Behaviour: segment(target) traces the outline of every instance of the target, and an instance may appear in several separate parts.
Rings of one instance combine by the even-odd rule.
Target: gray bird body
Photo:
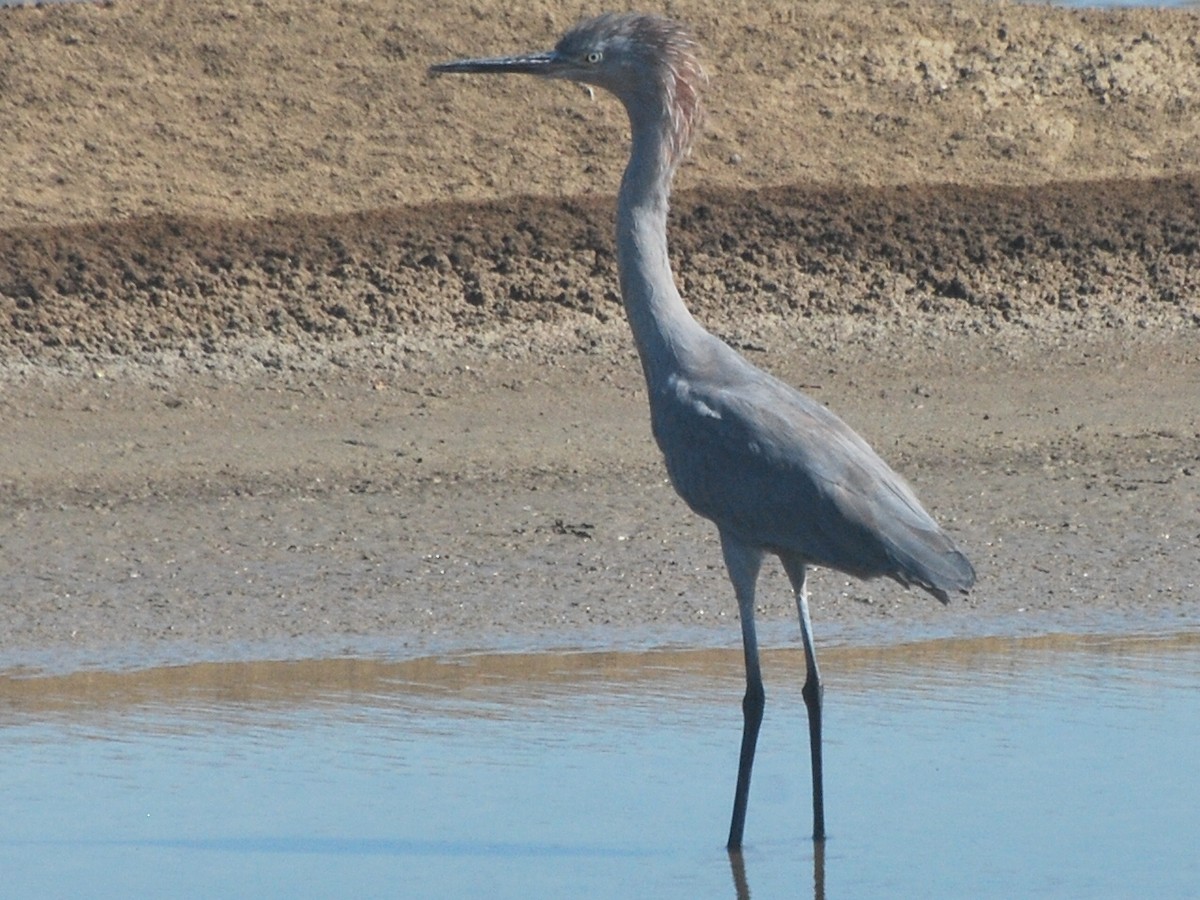
[[[965,589],[971,582],[971,566],[922,507],[908,485],[858,435],[821,404],[757,368],[720,341],[711,337],[690,353],[687,362],[650,390],[651,423],[673,484],[688,506],[743,543],[862,578],[888,576],[903,584],[923,587],[945,601],[949,592]]]
[[[813,838],[825,838],[821,745],[821,688],[807,600],[807,567],[816,563],[861,578],[888,576],[905,585],[919,586],[946,603],[951,592],[967,590],[975,581],[972,565],[921,506],[909,486],[853,431],[824,406],[754,366],[696,322],[677,291],[667,252],[667,218],[671,178],[688,149],[701,117],[699,98],[705,79],[691,35],[683,26],[657,16],[607,13],[574,27],[552,51],[508,57],[460,60],[435,66],[432,71],[452,73],[522,73],[598,86],[611,92],[625,105],[631,128],[631,152],[618,195],[615,235],[622,298],[647,382],[652,428],[674,487],[692,510],[715,523],[739,608],[746,668],[743,733],[728,847],[732,854],[741,849],[753,758],[765,701],[754,620],[756,583],[764,554],[777,555],[794,586],[808,673],[803,692],[808,713],[813,789]]]

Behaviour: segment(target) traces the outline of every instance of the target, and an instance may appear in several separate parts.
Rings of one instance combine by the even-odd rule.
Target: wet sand
[[[361,652],[413,655],[454,650],[732,643],[738,640],[736,613],[712,527],[691,515],[673,495],[650,440],[637,364],[627,350],[612,359],[564,354],[539,365],[485,360],[401,379],[330,372],[310,380],[280,376],[244,384],[202,374],[143,381],[101,374],[8,386],[4,406],[12,438],[3,457],[6,516],[0,530],[9,608],[5,660],[44,666],[137,659],[283,657]],[[1196,627],[1200,482],[1194,409],[1200,371],[1191,338],[1159,336],[1056,348],[1029,337],[1015,346],[963,336],[864,342],[838,341],[836,353],[792,346],[763,351],[762,360],[836,405],[910,478],[935,514],[966,548],[981,574],[975,591],[949,608],[888,583],[861,584],[824,571],[813,580],[814,613],[822,640],[891,641],[931,635],[1084,631],[1156,631]],[[795,640],[794,609],[783,577],[772,568],[764,579],[759,612],[771,641]],[[939,375],[904,363],[937,352]],[[896,353],[880,364],[881,345]]]

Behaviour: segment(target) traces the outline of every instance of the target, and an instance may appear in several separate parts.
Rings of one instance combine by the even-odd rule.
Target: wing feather
[[[842,420],[811,398],[735,357],[743,367],[720,383],[676,375],[652,402],[654,429],[676,489],[691,508],[751,544],[860,577],[889,576],[927,589],[944,600],[948,590],[964,590],[974,581],[974,573],[966,559],[923,508],[910,487]]]

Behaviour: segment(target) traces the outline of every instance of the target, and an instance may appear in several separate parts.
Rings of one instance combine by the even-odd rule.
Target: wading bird
[[[668,257],[667,232],[668,197],[674,172],[687,153],[700,118],[700,91],[706,81],[691,32],[676,22],[645,14],[605,14],[576,25],[549,51],[507,57],[457,60],[430,67],[434,73],[524,73],[606,89],[622,101],[630,120],[632,147],[617,199],[616,244],[621,293],[647,383],[652,429],[675,489],[692,510],[715,523],[739,608],[746,669],[743,733],[728,849],[738,852],[742,843],[752,765],[765,702],[754,621],[756,580],[765,554],[779,557],[796,595],[806,662],[805,700],[810,732],[814,841],[825,838],[821,757],[821,689],[808,607],[806,580],[809,565],[819,565],[865,579],[883,576],[924,589],[945,603],[951,591],[966,591],[975,583],[972,565],[921,506],[910,487],[850,428],[820,404],[752,365],[693,319],[676,288]]]

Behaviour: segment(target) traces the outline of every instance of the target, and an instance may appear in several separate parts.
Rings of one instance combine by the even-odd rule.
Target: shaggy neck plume
[[[705,76],[695,56],[693,39],[682,27],[657,19],[650,19],[637,38],[660,63],[654,70],[658,81],[647,85],[644,92],[623,99],[631,122],[632,148],[619,193],[616,237],[621,289],[627,314],[651,391],[681,365],[682,359],[707,335],[685,306],[676,287],[669,262],[666,227],[671,181],[676,168],[688,153],[701,117],[700,90]]]

